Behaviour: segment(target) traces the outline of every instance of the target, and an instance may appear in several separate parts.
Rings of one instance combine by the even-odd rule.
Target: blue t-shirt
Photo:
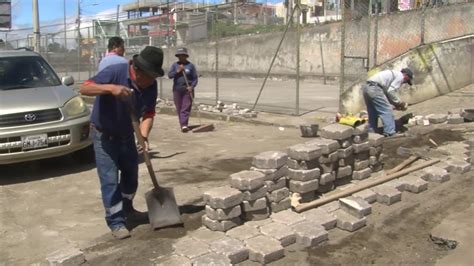
[[[116,54],[108,54],[110,55],[106,55],[99,63],[98,70],[99,73],[101,71],[105,68],[111,65],[123,63],[128,63],[128,60],[122,56],[120,56]]]
[[[115,136],[128,136],[133,134],[133,129],[130,116],[130,103],[133,104],[135,111],[139,117],[138,118],[142,117],[145,112],[155,112],[157,93],[157,84],[156,80],[151,86],[145,89],[139,89],[134,86],[129,74],[129,63],[121,63],[108,66],[94,76],[90,80],[98,84],[114,84],[126,86],[134,91],[130,101],[122,100],[110,94],[96,96],[91,117],[91,121],[97,129],[107,134]]]
[[[186,91],[187,87],[186,84],[186,80],[185,80],[182,72],[178,74],[177,71],[179,66],[182,64],[184,65],[184,72],[186,73],[186,77],[190,87],[196,88],[198,81],[198,76],[197,71],[195,67],[191,62],[188,61],[184,64],[180,62],[176,62],[172,65],[168,74],[168,77],[173,79],[173,90],[176,91]]]

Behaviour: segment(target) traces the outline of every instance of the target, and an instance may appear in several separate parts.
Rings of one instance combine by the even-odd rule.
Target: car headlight
[[[69,116],[76,116],[87,112],[88,108],[86,104],[83,99],[79,96],[76,96],[70,100],[64,105],[64,109],[65,113]]]

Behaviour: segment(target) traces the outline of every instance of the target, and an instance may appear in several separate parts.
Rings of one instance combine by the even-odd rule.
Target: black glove
[[[402,101],[398,103],[395,106],[396,109],[402,111],[403,111],[407,110],[408,104],[408,103]]]

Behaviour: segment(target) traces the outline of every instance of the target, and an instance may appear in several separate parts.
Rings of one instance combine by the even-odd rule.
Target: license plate
[[[36,148],[47,147],[48,145],[48,139],[47,134],[38,134],[40,135],[36,135],[22,136],[22,142],[23,150],[36,149]]]

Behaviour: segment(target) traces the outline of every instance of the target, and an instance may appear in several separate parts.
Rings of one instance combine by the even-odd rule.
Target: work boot
[[[187,133],[189,130],[190,129],[186,126],[182,126],[181,130],[183,133]]]
[[[129,230],[124,226],[120,226],[112,230],[112,236],[116,239],[125,239],[131,237]]]
[[[142,224],[149,223],[148,214],[147,212],[141,212],[137,210],[133,207],[133,202],[129,200],[124,200],[123,203],[123,211],[125,219],[127,223],[140,224]]]

